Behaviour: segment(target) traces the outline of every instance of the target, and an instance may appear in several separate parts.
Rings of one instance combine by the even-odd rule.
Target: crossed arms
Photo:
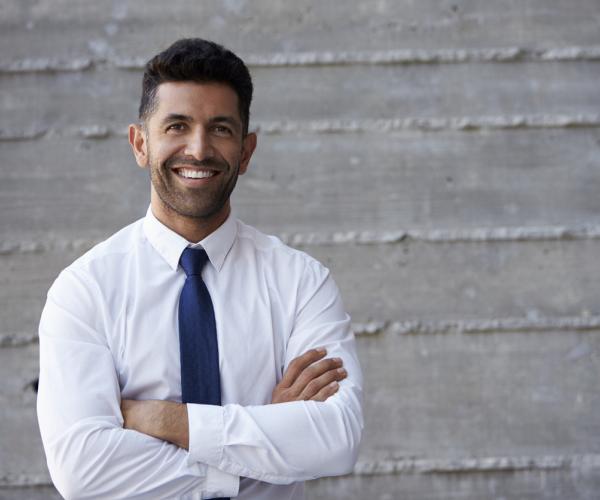
[[[323,402],[338,391],[340,381],[347,377],[347,373],[343,366],[343,360],[339,358],[322,359],[327,353],[326,349],[319,348],[310,350],[292,361],[282,379],[273,391],[271,404],[295,401],[318,401]],[[174,444],[187,450],[189,449],[189,433],[187,405],[170,401],[154,400],[134,400],[122,399],[121,404],[121,409],[124,421],[123,428],[131,429]]]
[[[205,497],[236,496],[241,476],[279,484],[350,472],[355,461],[362,428],[360,371],[348,319],[340,304],[329,302],[325,311],[304,307],[303,316],[287,345],[288,360],[304,355],[304,360],[286,363],[284,377],[274,390],[272,404],[256,406],[227,405],[221,407],[163,402],[141,402],[121,401],[121,393],[112,352],[98,322],[90,319],[97,308],[96,299],[86,278],[72,273],[63,273],[49,294],[40,325],[40,382],[38,400],[38,416],[50,472],[56,487],[67,498],[96,498],[175,497],[195,493]],[[331,361],[321,365],[313,363],[321,355],[312,349],[325,346],[329,357],[342,359],[349,376],[335,387],[327,377],[339,378]],[[63,300],[62,287],[78,298],[75,304]]]

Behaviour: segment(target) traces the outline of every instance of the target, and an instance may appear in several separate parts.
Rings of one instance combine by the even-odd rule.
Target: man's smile
[[[188,187],[199,187],[212,182],[214,178],[218,177],[222,173],[228,170],[227,164],[215,159],[209,159],[201,161],[188,158],[173,158],[166,161],[164,167],[169,170],[172,171],[183,184]]]
[[[194,179],[200,179],[209,178],[215,176],[220,172],[213,170],[202,169],[182,168],[173,169],[178,176],[185,178]]]

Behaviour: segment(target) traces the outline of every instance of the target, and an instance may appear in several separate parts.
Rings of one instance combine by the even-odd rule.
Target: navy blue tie
[[[196,248],[186,248],[181,255],[180,264],[187,276],[179,301],[179,331],[181,370],[182,403],[192,403],[221,405],[221,398],[219,363],[217,336],[213,306],[209,293],[201,276],[202,269],[208,260],[205,250]]]
[[[186,248],[181,255],[180,264],[187,276],[179,301],[179,332],[181,371],[182,403],[189,403],[221,405],[220,375],[217,336],[213,305],[207,288],[201,277],[201,272],[208,259],[205,249],[191,248]],[[213,499],[217,500],[230,500],[228,499]]]

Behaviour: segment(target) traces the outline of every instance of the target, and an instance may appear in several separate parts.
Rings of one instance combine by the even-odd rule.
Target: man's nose
[[[214,152],[210,136],[205,130],[197,130],[189,135],[184,154],[200,161],[214,156]]]

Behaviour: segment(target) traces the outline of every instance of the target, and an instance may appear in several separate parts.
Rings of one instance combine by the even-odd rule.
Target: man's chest
[[[213,304],[217,329],[222,400],[223,404],[236,403],[244,405],[263,404],[270,402],[271,391],[280,378],[285,356],[285,348],[291,329],[292,321],[278,295],[271,290],[267,284],[253,283],[246,293],[240,293],[241,281],[207,283]],[[148,280],[148,286],[135,286],[136,292],[122,295],[119,312],[114,319],[111,331],[107,333],[123,397],[137,399],[159,399],[179,401],[181,396],[179,329],[179,297],[182,285],[181,279],[169,279],[158,284]]]

